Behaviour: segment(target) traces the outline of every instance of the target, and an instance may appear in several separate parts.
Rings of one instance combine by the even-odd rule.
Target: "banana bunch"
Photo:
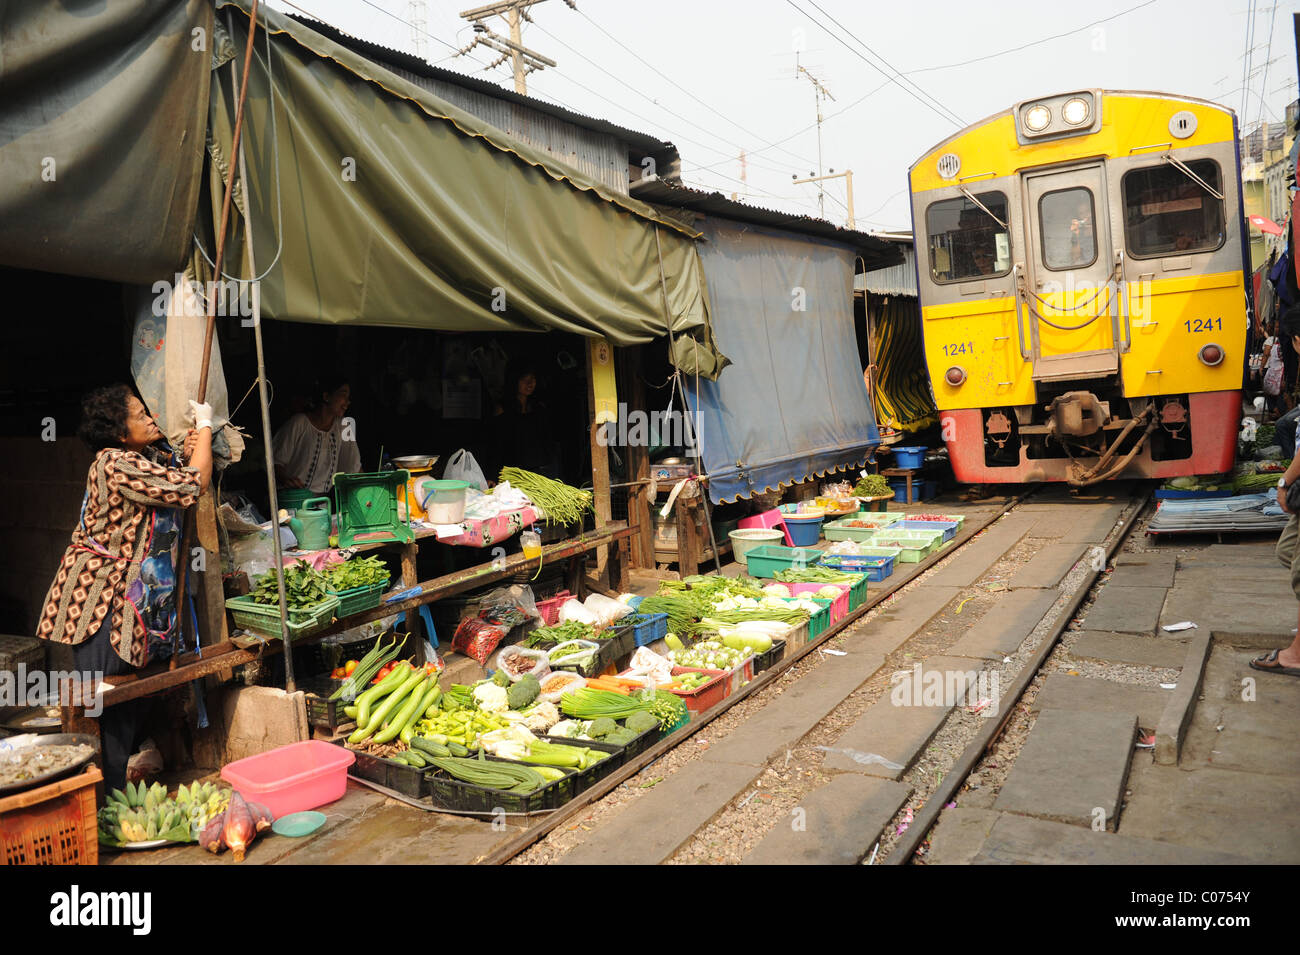
[[[174,842],[192,842],[211,818],[225,811],[230,801],[231,790],[220,788],[211,782],[180,786],[175,797],[171,797],[159,782],[148,788],[142,783],[134,784],[128,783],[125,791],[111,789],[106,804],[97,814],[100,841],[112,845],[163,839]]]

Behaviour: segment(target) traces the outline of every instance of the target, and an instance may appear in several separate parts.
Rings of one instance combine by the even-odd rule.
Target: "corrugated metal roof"
[[[918,297],[915,248],[911,235],[905,236],[887,236],[888,241],[902,251],[903,259],[901,263],[855,275],[854,290],[864,290],[874,294]]]
[[[452,84],[462,88],[553,116],[588,130],[613,136],[639,152],[655,156],[660,169],[668,169],[677,158],[677,149],[672,143],[596,118],[590,117],[544,101],[523,95],[492,82],[433,65],[413,55],[349,35],[328,24],[299,14],[289,12],[288,16],[326,37],[381,65]]]
[[[730,199],[720,193],[700,190],[661,179],[633,181],[630,191],[632,197],[652,204],[684,209],[703,214],[711,214],[733,220],[778,228],[797,233],[826,239],[852,247],[862,256],[866,268],[875,269],[902,262],[899,244],[871,234],[843,228],[825,220],[758,207]]]

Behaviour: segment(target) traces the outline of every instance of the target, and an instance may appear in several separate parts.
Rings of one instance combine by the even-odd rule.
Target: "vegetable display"
[[[708,640],[702,641],[687,649],[669,651],[668,658],[678,666],[717,670],[730,670],[739,666],[753,654],[751,650],[728,647],[721,641]]]
[[[787,582],[840,583],[852,583],[860,580],[862,575],[841,571],[820,567],[793,568],[777,571],[774,575],[776,579]]]
[[[554,626],[545,626],[534,629],[520,645],[521,647],[548,649],[557,645],[575,640],[592,640],[596,638],[597,632],[595,628],[579,621],[571,620]]]
[[[331,700],[346,699],[355,700],[360,691],[368,686],[384,667],[395,660],[406,640],[404,635],[399,643],[395,633],[392,639],[386,646],[381,638],[377,639],[373,647],[362,659],[354,670],[348,674],[344,684],[334,691],[329,698]]]
[[[376,743],[386,743],[400,737],[404,742],[409,742],[417,721],[436,707],[441,694],[437,674],[405,664],[396,668],[379,684],[367,690],[357,698],[357,728],[348,738],[348,744],[356,745],[373,737]]]
[[[588,687],[565,695],[561,703],[561,710],[566,715],[583,719],[595,719],[604,715],[613,719],[626,718],[639,711],[645,711],[656,718],[661,728],[673,725],[685,715],[685,705],[674,694],[664,691],[647,692],[626,696],[609,690],[593,689]]]
[[[329,598],[327,591],[328,582],[325,576],[300,558],[293,566],[284,570],[286,609],[299,610],[313,606]],[[251,595],[255,603],[267,605],[279,605],[278,579],[276,569],[272,568],[260,577]]]
[[[512,467],[503,467],[499,475],[499,481],[508,482],[523,493],[544,512],[549,522],[565,525],[581,524],[584,514],[594,510],[592,493],[565,484],[535,473]]]
[[[878,474],[873,474],[862,477],[853,488],[853,495],[860,497],[880,497],[891,494],[891,489],[885,478]]]
[[[247,803],[237,791],[232,793],[229,804],[224,813],[210,820],[199,835],[199,844],[216,855],[227,848],[231,849],[236,862],[242,862],[248,847],[260,832],[272,826],[274,820],[270,810],[258,803]]]
[[[435,757],[431,760],[432,765],[459,780],[475,785],[522,794],[532,793],[548,782],[537,769],[515,763],[488,761],[481,756],[477,758]]]
[[[372,556],[364,559],[356,558],[329,567],[324,573],[330,589],[339,592],[355,588],[372,586],[376,584],[386,584],[391,576],[384,563],[377,557]]]

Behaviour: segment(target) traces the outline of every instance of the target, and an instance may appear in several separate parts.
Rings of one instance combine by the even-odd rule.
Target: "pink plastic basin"
[[[288,745],[231,763],[223,768],[221,776],[246,799],[264,804],[277,819],[284,815],[312,809],[341,798],[346,790],[347,769],[355,760],[355,755],[343,747],[318,740],[311,740]]]

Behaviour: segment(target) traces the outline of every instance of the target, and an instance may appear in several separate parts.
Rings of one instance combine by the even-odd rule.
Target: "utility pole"
[[[822,176],[822,125],[823,121],[822,104],[823,99],[829,99],[834,101],[834,97],[822,82],[805,67],[798,63],[799,54],[796,52],[796,80],[801,73],[811,82],[814,88],[816,112],[818,155],[817,179],[808,181],[816,181]],[[824,206],[824,192],[819,188],[818,200],[820,216],[825,219]]]
[[[555,61],[522,45],[522,21],[533,22],[528,9],[545,0],[500,0],[483,6],[462,12],[458,16],[472,21],[475,37],[468,46],[458,51],[460,55],[467,54],[481,43],[501,55],[485,68],[491,69],[511,60],[515,89],[521,95],[527,95],[525,76],[530,72],[558,65]],[[509,37],[504,37],[492,31],[485,21],[492,16],[500,16],[506,19],[509,29]],[[576,11],[576,0],[565,0],[565,4]]]
[[[415,55],[422,60],[427,59],[425,54],[427,31],[427,10],[425,0],[409,0],[407,10],[407,20],[411,27],[412,44]]]
[[[799,179],[792,175],[793,184],[803,184],[811,182],[820,182],[832,179],[845,178],[848,216],[847,223],[849,229],[856,229],[855,218],[852,180],[853,174],[852,170],[847,170],[841,173],[834,173],[833,167],[827,175],[811,176],[807,178]]]

